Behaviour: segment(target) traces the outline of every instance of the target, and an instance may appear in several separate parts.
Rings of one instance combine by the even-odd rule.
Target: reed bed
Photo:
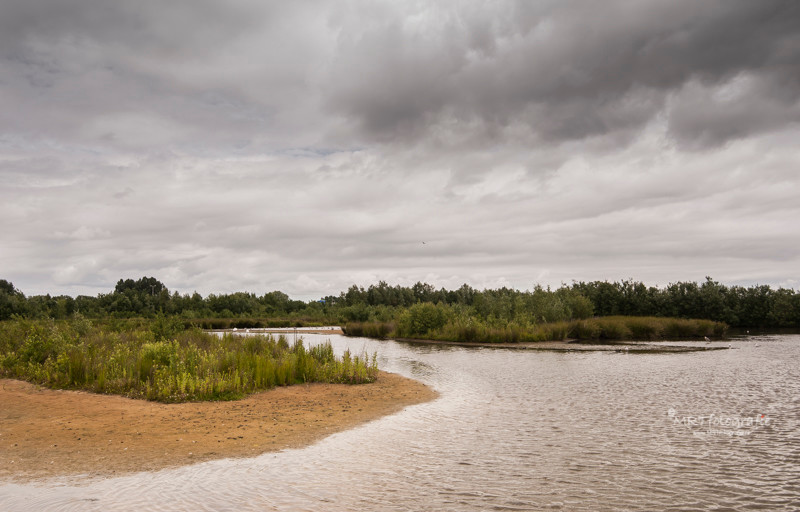
[[[680,339],[686,338],[722,337],[726,334],[728,326],[724,323],[701,319],[693,319],[649,317],[610,316],[578,321],[592,323],[592,336],[579,336],[577,331],[570,336],[579,339],[637,340]],[[585,326],[580,329],[586,330]]]
[[[0,376],[25,380],[55,389],[77,389],[166,402],[237,399],[251,393],[275,387],[308,382],[319,382],[355,384],[371,382],[377,378],[377,356],[353,355],[348,351],[340,358],[335,357],[330,342],[307,348],[301,339],[290,345],[284,336],[259,335],[242,337],[227,333],[220,337],[195,328],[174,332],[155,321],[148,326],[129,327],[118,330],[79,319],[61,322],[17,320],[0,323]]]
[[[511,323],[491,325],[474,318],[452,320],[440,327],[421,332],[407,331],[392,322],[358,322],[345,324],[345,335],[379,338],[393,337],[471,343],[504,343],[562,341],[569,339],[607,341],[640,340],[662,340],[711,337],[718,338],[726,334],[728,326],[724,323],[707,320],[654,317],[610,316],[535,324]]]
[[[396,323],[392,322],[347,322],[343,327],[343,332],[350,336],[366,337],[380,339],[384,339],[392,335],[396,330]]]
[[[320,327],[326,324],[319,321],[314,321],[306,319],[270,318],[192,318],[181,321],[186,328],[195,327],[206,329],[222,330],[235,328],[239,329],[254,328],[279,328],[302,327]]]

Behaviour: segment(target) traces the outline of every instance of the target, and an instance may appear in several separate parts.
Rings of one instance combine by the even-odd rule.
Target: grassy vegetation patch
[[[251,393],[275,387],[307,382],[347,383],[352,384],[372,382],[377,378],[377,356],[353,355],[348,351],[340,358],[335,357],[330,342],[307,348],[301,339],[290,345],[284,336],[259,335],[243,337],[230,334],[218,336],[195,329],[183,330],[179,322],[164,318],[149,322],[127,322],[123,325],[96,323],[80,318],[67,321],[17,319],[0,323],[0,377],[16,378],[59,389],[77,389],[166,402],[237,399]]]
[[[530,322],[512,322],[504,324],[500,322],[485,322],[478,318],[452,315],[442,323],[438,316],[436,322],[399,323],[381,322],[362,322],[345,324],[346,335],[384,338],[393,337],[471,343],[507,343],[575,340],[649,340],[718,337],[724,336],[727,330],[727,324],[708,320],[653,317],[617,316],[576,319],[569,321],[546,322],[537,324]]]

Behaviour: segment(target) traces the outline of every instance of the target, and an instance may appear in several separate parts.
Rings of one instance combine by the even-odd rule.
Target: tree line
[[[577,319],[618,315],[707,319],[742,328],[800,328],[800,292],[784,288],[774,289],[766,285],[745,286],[725,286],[708,277],[703,283],[679,282],[663,287],[648,286],[634,280],[577,282],[554,289],[536,286],[531,290],[522,291],[508,288],[477,290],[466,284],[453,291],[418,282],[412,286],[390,285],[383,281],[366,288],[354,285],[341,293],[306,302],[292,299],[280,290],[259,295],[247,292],[201,295],[172,292],[160,281],[152,277],[137,279],[119,279],[113,291],[95,296],[37,295],[27,297],[9,281],[0,280],[0,321],[14,317],[33,318],[69,318],[77,314],[88,318],[113,317],[117,318],[175,316],[188,319],[277,319],[294,325],[357,322],[389,322],[402,320],[404,311],[421,304],[437,305],[454,315],[477,319],[488,326],[501,326],[511,323],[528,325]]]

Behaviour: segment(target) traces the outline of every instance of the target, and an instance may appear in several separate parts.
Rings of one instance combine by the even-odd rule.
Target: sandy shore
[[[73,391],[53,391],[20,381],[0,379],[0,480],[19,481],[54,476],[83,474],[101,476],[159,469],[219,458],[255,456],[267,452],[307,445],[328,435],[435,398],[437,394],[422,383],[382,371],[376,383],[355,386],[324,384],[299,385],[262,392],[238,401],[165,404]]]

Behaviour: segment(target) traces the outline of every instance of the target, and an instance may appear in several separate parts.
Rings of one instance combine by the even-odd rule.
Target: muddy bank
[[[267,452],[307,445],[328,435],[435,398],[437,394],[422,383],[382,371],[376,383],[361,385],[308,384],[275,389],[253,395],[238,401],[165,404],[73,391],[54,391],[16,380],[0,380],[0,479],[18,481],[54,476],[83,474],[101,476],[160,469],[219,458],[255,456]]]
[[[537,342],[499,343],[487,343],[459,342],[405,338],[391,338],[397,341],[415,344],[441,345],[528,350],[565,351],[603,351],[640,353],[669,352],[689,352],[727,349],[729,344],[715,343],[689,346],[679,345],[670,345],[666,342],[641,342],[637,341],[602,343],[580,342],[575,340]]]

